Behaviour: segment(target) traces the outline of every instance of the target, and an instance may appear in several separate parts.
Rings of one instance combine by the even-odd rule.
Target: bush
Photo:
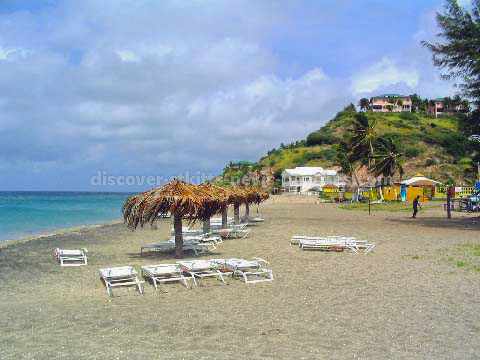
[[[431,166],[436,164],[436,161],[433,159],[429,158],[428,160],[427,158],[424,164],[424,166]]]
[[[421,154],[420,153],[419,149],[415,148],[407,148],[405,151],[405,156],[410,158],[415,157],[416,157]]]
[[[283,173],[282,169],[279,169],[277,170],[273,173],[274,177],[275,180],[279,180],[280,179],[281,181],[282,177],[282,171]]]
[[[445,147],[447,152],[451,155],[457,158],[463,156],[468,149],[469,147],[468,141],[463,136],[457,135],[456,135],[445,138],[443,142],[443,146]]]
[[[307,146],[321,145],[326,144],[333,144],[336,142],[336,138],[334,136],[330,135],[317,131],[312,133],[311,133],[307,136],[306,143]]]
[[[401,119],[406,120],[417,121],[418,119],[418,117],[414,114],[410,112],[401,112],[399,116]]]
[[[434,123],[430,123],[431,128],[434,128],[438,126]]]

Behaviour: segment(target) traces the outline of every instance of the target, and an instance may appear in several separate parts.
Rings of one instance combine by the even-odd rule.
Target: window
[[[372,109],[373,108],[375,110],[381,110],[382,109],[382,105],[373,105]]]
[[[308,177],[304,177],[304,181],[309,182],[310,180],[310,178]]]

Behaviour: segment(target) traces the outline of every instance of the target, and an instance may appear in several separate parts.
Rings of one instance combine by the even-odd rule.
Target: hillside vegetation
[[[403,113],[370,113],[367,113],[369,120],[376,120],[375,132],[378,137],[391,137],[404,155],[402,160],[406,178],[419,172],[445,183],[472,183],[476,176],[476,164],[473,158],[476,154],[471,143],[461,130],[461,119],[454,116],[442,116],[437,118],[425,114]],[[353,122],[356,112],[343,111],[338,113],[335,117],[320,129],[309,134],[305,140],[301,140],[288,145],[282,145],[277,149],[272,149],[254,165],[233,171],[227,167],[224,173],[225,178],[234,175],[240,176],[260,170],[267,170],[272,172],[278,179],[283,169],[299,166],[314,166],[331,167],[339,165],[339,152],[340,144],[348,140],[352,133],[353,127]],[[366,168],[358,171],[366,173]]]

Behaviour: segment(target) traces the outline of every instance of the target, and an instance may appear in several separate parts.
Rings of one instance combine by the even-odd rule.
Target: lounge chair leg
[[[198,285],[196,281],[195,277],[192,273],[191,275],[193,282],[197,287]]]

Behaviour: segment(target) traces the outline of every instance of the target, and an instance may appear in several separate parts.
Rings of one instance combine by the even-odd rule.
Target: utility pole
[[[451,214],[450,210],[451,206],[451,198],[450,196],[451,192],[451,188],[449,185],[447,188],[447,218],[449,219],[451,218]]]

